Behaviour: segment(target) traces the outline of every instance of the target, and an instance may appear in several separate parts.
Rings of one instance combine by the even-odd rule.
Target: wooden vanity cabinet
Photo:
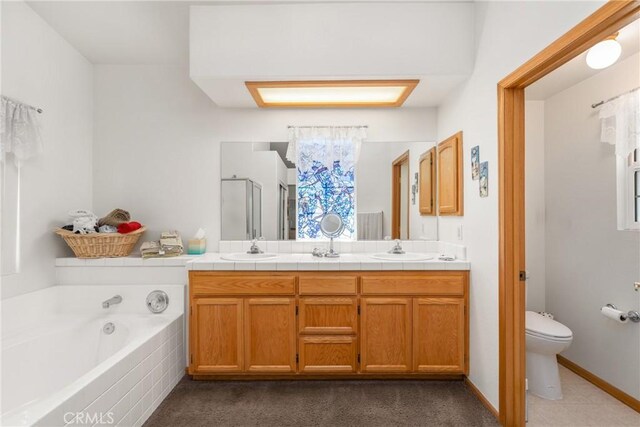
[[[278,297],[262,298],[249,298],[245,300],[244,332],[245,344],[245,371],[250,372],[273,373],[296,373],[296,307],[294,298]]]
[[[355,336],[301,336],[299,340],[299,367],[300,373],[307,374],[327,374],[356,373],[358,365],[357,359],[358,351],[357,340]]]
[[[445,298],[434,297],[430,298],[413,298],[413,369],[417,372],[444,373],[459,373],[463,371],[466,375],[465,344],[466,331],[465,326],[465,301],[461,298]]]
[[[190,342],[192,350],[191,355],[190,371],[205,373],[212,372],[242,372],[244,368],[243,300],[239,298],[214,298],[205,297],[192,300],[191,309],[191,324]]]
[[[189,371],[196,379],[231,376],[307,377],[312,376],[387,376],[462,375],[468,373],[468,271],[325,272],[274,272],[269,274],[254,272],[214,272],[192,271],[190,277],[190,358]]]
[[[298,330],[300,334],[308,334],[315,335],[322,334],[355,335],[357,331],[357,317],[358,305],[356,297],[331,296],[320,296],[316,297],[300,297],[299,302]]]
[[[361,367],[363,372],[408,372],[412,370],[412,341],[411,298],[386,298],[366,297],[361,299],[361,342]]]

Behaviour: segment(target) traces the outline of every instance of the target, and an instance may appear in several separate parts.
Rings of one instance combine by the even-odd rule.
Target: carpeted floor
[[[145,424],[144,427],[216,426],[385,426],[497,426],[497,422],[493,416],[461,381],[419,381],[415,380],[357,381],[194,381],[185,376]]]

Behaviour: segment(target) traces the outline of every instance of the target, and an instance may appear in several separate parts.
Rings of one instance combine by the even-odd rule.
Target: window
[[[354,240],[357,235],[356,225],[355,144],[350,138],[340,139],[311,138],[298,140],[297,155],[297,240],[319,240],[325,238],[320,230],[320,221],[325,214],[332,212],[340,215],[346,226],[340,240]]]
[[[636,148],[625,158],[618,156],[618,230],[640,230],[640,149]]]

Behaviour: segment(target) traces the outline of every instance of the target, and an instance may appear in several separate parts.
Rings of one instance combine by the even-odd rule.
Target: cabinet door
[[[307,336],[300,338],[300,372],[309,373],[351,373],[356,372],[357,366],[357,351],[356,338],[352,336]]]
[[[192,302],[192,316],[190,321],[191,335],[191,356],[190,373],[233,372],[239,372],[243,370],[243,300],[236,298],[194,298]]]
[[[435,198],[436,184],[435,147],[420,155],[419,162],[419,210],[421,215],[435,215]]]
[[[361,298],[361,371],[366,372],[406,372],[411,370],[411,298]]]
[[[248,298],[245,302],[245,370],[249,372],[296,372],[296,367],[295,299],[291,298]]]
[[[462,172],[463,168],[462,159],[462,131],[447,139],[439,144],[437,150],[437,162],[438,178],[437,182],[438,194],[438,214],[443,215],[463,215],[463,179]]]
[[[414,300],[413,315],[414,371],[440,373],[446,372],[455,373],[465,373],[465,311],[463,298],[417,298]]]
[[[299,322],[299,332],[303,334],[355,334],[357,327],[357,307],[356,298],[352,297],[304,297],[300,299]]]

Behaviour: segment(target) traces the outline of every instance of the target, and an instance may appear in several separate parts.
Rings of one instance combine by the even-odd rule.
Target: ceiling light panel
[[[246,85],[258,106],[263,107],[400,107],[420,80],[373,80],[371,81],[330,81],[280,82],[246,82]]]

